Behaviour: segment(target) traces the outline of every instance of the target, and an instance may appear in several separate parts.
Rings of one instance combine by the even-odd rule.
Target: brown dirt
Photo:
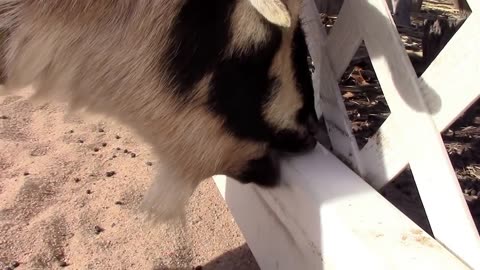
[[[206,181],[195,193],[188,208],[186,225],[176,224],[153,226],[141,222],[136,210],[143,194],[149,184],[155,165],[149,150],[133,133],[118,124],[93,118],[81,118],[77,115],[65,117],[65,108],[61,105],[35,105],[26,100],[28,90],[17,95],[1,96],[0,101],[0,270],[17,261],[19,265],[18,269],[128,269],[191,269],[199,265],[206,269],[259,269],[241,233],[212,180]]]

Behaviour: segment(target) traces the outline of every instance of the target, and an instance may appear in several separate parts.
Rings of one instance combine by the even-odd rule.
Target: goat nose
[[[307,129],[310,134],[315,135],[319,131],[320,127],[319,121],[315,118],[317,117],[310,116],[307,121]]]

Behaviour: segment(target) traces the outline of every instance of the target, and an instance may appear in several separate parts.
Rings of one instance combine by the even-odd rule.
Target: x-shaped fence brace
[[[480,96],[480,89],[477,82],[480,71],[480,1],[472,0],[468,1],[473,12],[420,78],[416,75],[392,18],[387,3],[383,0],[346,0],[333,27],[328,35],[318,19],[319,15],[313,1],[307,0],[304,7],[303,20],[310,52],[314,63],[321,63],[315,66],[314,79],[317,111],[324,116],[334,153],[374,188],[378,190],[394,178],[409,164],[435,238],[470,266],[480,269],[480,238],[460,188],[459,183],[445,148],[440,133],[456,120]],[[360,150],[352,133],[351,126],[339,88],[338,81],[363,40],[364,41],[391,112],[389,116],[375,135],[371,137],[366,145]]]

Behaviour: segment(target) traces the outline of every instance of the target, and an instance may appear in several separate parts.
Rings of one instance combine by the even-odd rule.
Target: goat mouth
[[[296,132],[288,131],[281,131],[275,135],[271,142],[271,147],[278,151],[282,153],[287,153],[296,154],[306,152],[311,150],[316,147],[317,141],[314,135],[309,132],[305,134],[300,134]]]

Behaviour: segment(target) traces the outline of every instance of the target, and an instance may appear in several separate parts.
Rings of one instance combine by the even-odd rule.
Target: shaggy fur
[[[73,110],[83,109],[115,118],[133,129],[151,144],[162,165],[144,201],[143,209],[159,220],[169,219],[179,214],[199,182],[215,174],[226,174],[244,183],[254,183],[266,187],[275,186],[279,180],[278,158],[273,155],[273,151],[301,152],[314,148],[316,119],[313,103],[313,90],[308,72],[305,42],[298,18],[302,0],[46,0],[0,0],[0,28],[6,30],[2,44],[3,53],[2,62],[6,88],[10,91],[31,85],[36,89],[35,99],[67,101]]]

